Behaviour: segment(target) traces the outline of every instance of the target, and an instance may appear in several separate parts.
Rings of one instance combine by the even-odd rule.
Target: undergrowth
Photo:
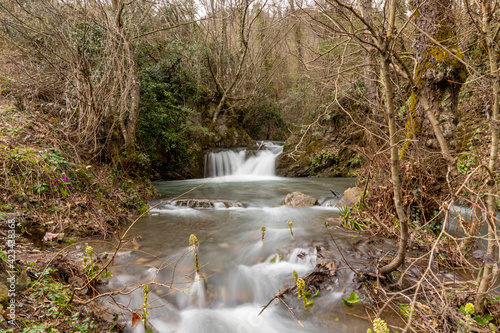
[[[41,106],[28,107],[21,111],[13,106],[2,105],[0,112],[0,220],[15,215],[22,232],[30,233],[32,229],[39,228],[49,232],[82,235],[109,235],[121,221],[125,221],[128,215],[140,213],[148,208],[147,198],[153,196],[154,190],[148,179],[135,176],[134,178],[113,169],[108,165],[97,163],[81,156],[65,133],[65,124],[58,121],[49,108]]]

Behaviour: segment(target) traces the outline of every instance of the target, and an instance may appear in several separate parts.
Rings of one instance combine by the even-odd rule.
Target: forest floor
[[[105,312],[99,302],[88,302],[95,294],[96,282],[84,286],[95,273],[96,261],[102,258],[87,247],[86,242],[92,240],[108,240],[115,234],[120,225],[130,222],[131,217],[146,211],[149,207],[147,200],[155,195],[155,190],[147,178],[118,173],[113,166],[95,159],[95,155],[75,146],[75,138],[71,137],[68,125],[58,119],[57,109],[50,105],[23,105],[10,101],[3,101],[0,105],[0,236],[4,241],[0,242],[0,332],[56,332],[71,331],[88,332],[93,331],[102,332],[120,328],[116,318]],[[75,292],[78,287],[85,287]]]

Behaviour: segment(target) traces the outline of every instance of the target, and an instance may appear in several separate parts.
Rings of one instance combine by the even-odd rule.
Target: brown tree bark
[[[135,145],[136,131],[139,112],[140,91],[140,87],[134,50],[125,26],[123,24],[123,19],[122,15],[125,8],[125,4],[123,0],[113,0],[114,26],[110,19],[109,26],[109,32],[113,34],[116,41],[117,40],[115,54],[121,58],[114,62],[116,66],[116,74],[122,77],[115,77],[118,82],[120,96],[117,108],[120,131],[124,141],[125,152],[128,157],[135,155]]]
[[[400,225],[400,236],[397,255],[386,265],[379,269],[380,274],[385,275],[390,273],[398,268],[404,263],[409,234],[408,229],[408,219],[404,211],[401,184],[399,175],[400,171],[400,165],[398,148],[396,135],[397,133],[395,116],[393,85],[390,73],[391,53],[390,45],[393,40],[393,30],[395,26],[395,16],[396,0],[391,0],[389,10],[389,23],[387,29],[387,36],[378,36],[381,73],[385,91],[385,107],[387,120],[389,131],[389,140],[391,159],[391,178],[393,189],[393,198],[397,215]]]
[[[401,181],[399,175],[400,168],[399,163],[399,155],[397,143],[394,104],[393,88],[390,73],[390,58],[388,53],[380,53],[381,67],[381,72],[385,90],[385,104],[386,114],[389,130],[389,140],[391,156],[391,177],[394,197],[393,197],[398,219],[400,223],[400,237],[398,245],[398,251],[396,257],[388,264],[379,269],[379,274],[384,275],[389,274],[403,264],[405,259],[408,240],[408,220],[403,208],[402,199]]]
[[[487,254],[494,258],[496,255],[496,243],[497,231],[495,219],[496,215],[495,198],[496,200],[497,187],[494,176],[497,172],[498,149],[499,143],[499,111],[500,77],[498,70],[497,54],[495,48],[495,43],[493,39],[494,34],[491,27],[491,21],[493,17],[494,10],[491,0],[486,0],[481,2],[482,18],[482,28],[485,36],[488,51],[491,80],[492,84],[492,91],[494,98],[490,123],[491,136],[490,157],[488,166],[489,170],[489,182],[488,180],[489,189],[487,197],[487,206],[488,214],[487,219],[488,223],[487,246]],[[479,313],[483,312],[485,308],[486,298],[493,279],[494,270],[492,265],[485,263],[482,277],[479,285],[476,306]]]
[[[368,44],[367,43],[363,49],[363,65],[364,77],[366,92],[366,100],[374,116],[378,116],[380,107],[378,93],[377,67],[373,60],[377,58],[373,47]],[[363,0],[361,3],[362,6],[363,16],[368,24],[374,24],[371,18],[372,8],[372,0]],[[370,34],[366,34],[364,37],[367,42],[371,39]]]
[[[303,50],[302,43],[302,32],[300,24],[297,19],[296,21],[295,19],[294,35],[296,47],[297,57],[297,71],[299,72],[304,66]],[[295,1],[296,0],[289,0],[288,3],[289,1],[290,8],[292,15],[296,16]]]

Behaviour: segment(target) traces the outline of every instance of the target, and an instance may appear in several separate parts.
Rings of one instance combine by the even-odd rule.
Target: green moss
[[[420,124],[417,119],[416,113],[418,97],[413,91],[407,103],[409,107],[408,120],[405,125],[406,137],[408,139],[412,139],[414,135],[417,136],[421,133],[421,128]],[[410,145],[410,141],[406,140],[403,145],[400,151],[400,159],[404,159],[405,155],[406,155]]]
[[[314,153],[318,152],[321,148],[325,146],[325,144],[324,140],[319,140],[312,137],[311,137],[307,143],[307,144],[305,147],[306,152],[309,153]]]

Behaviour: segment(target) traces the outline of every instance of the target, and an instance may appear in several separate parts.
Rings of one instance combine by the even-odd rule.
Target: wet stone
[[[282,205],[283,204],[289,207],[304,207],[313,206],[317,204],[318,202],[317,198],[314,197],[300,192],[293,192],[288,194],[287,194],[282,201]]]

